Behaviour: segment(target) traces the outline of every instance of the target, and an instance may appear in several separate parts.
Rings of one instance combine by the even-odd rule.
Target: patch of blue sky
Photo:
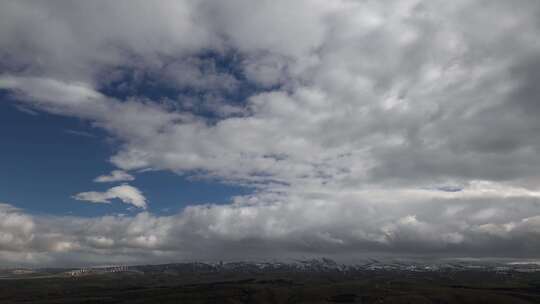
[[[94,183],[93,179],[97,176],[108,173],[115,168],[108,161],[118,143],[110,140],[107,134],[101,129],[92,127],[90,123],[79,119],[55,115],[18,106],[10,98],[7,94],[0,92],[0,202],[8,203],[34,214],[93,216],[134,212],[139,210],[129,210],[129,206],[116,200],[111,204],[95,204],[75,200],[71,197],[76,193],[88,191],[104,191],[118,183]],[[210,203],[228,203],[233,196],[247,194],[251,191],[247,188],[220,183],[216,181],[198,180],[168,172],[158,171],[134,172],[137,179],[129,183],[140,189],[147,198],[150,212],[161,213],[177,212],[188,205]]]

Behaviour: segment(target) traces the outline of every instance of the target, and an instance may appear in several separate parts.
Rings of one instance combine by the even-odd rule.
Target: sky
[[[539,1],[345,0],[230,0],[120,1],[0,0],[0,265],[56,266],[159,263],[191,260],[288,259],[317,255],[350,261],[358,257],[501,258],[540,259],[540,120],[540,5]]]

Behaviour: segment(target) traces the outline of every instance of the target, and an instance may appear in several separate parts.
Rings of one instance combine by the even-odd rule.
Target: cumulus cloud
[[[124,203],[132,205],[138,208],[146,209],[147,207],[146,199],[142,193],[136,188],[126,184],[122,184],[124,185],[113,187],[104,192],[98,192],[94,191],[78,193],[72,197],[77,200],[86,201],[94,203],[103,203],[110,204],[112,199],[118,199]]]
[[[18,209],[6,204],[0,204],[0,251],[13,251],[22,249],[33,240],[34,223],[30,217],[21,213]]]
[[[121,144],[109,160],[120,170],[152,169],[199,175],[254,187],[257,193],[225,206],[192,206],[175,216],[161,218],[145,212],[133,218],[75,219],[88,225],[102,220],[115,229],[87,233],[68,229],[56,251],[128,248],[148,249],[189,257],[218,247],[223,254],[238,255],[249,239],[254,255],[273,249],[282,254],[297,252],[424,252],[428,253],[534,255],[537,235],[540,161],[537,77],[540,71],[538,42],[540,5],[534,1],[418,1],[234,1],[165,1],[150,5],[143,1],[96,1],[67,5],[53,1],[6,1],[0,11],[0,60],[4,71],[0,77],[0,89],[6,90],[26,108],[86,119],[111,134]],[[147,206],[143,195],[126,185],[103,192],[84,192],[75,197],[101,203],[117,198],[141,208]],[[138,87],[157,83],[176,93],[158,99]],[[135,88],[127,94],[112,94],[110,89]],[[169,244],[182,244],[181,251]],[[149,225],[137,230],[143,220]],[[155,20],[149,27],[143,20]]]
[[[120,170],[114,170],[108,175],[102,175],[95,178],[94,181],[100,183],[115,182],[128,181],[132,181],[136,178],[135,177],[128,173],[124,171]]]
[[[5,220],[7,215],[11,219],[3,221],[2,232],[11,236],[0,239],[3,254],[27,253],[18,260],[25,263],[47,263],[52,265],[105,263],[124,259],[124,263],[162,262],[171,260],[265,258],[297,258],[312,255],[322,255],[348,261],[375,254],[396,254],[400,256],[467,257],[495,257],[534,258],[540,247],[538,237],[540,232],[539,207],[535,200],[525,197],[514,197],[515,206],[502,199],[484,199],[464,200],[457,198],[440,198],[426,197],[412,201],[393,201],[363,193],[343,193],[338,197],[331,193],[313,193],[308,200],[304,195],[261,195],[238,197],[233,204],[190,206],[176,215],[158,216],[144,211],[134,216],[72,217],[30,216],[10,206],[0,214]]]

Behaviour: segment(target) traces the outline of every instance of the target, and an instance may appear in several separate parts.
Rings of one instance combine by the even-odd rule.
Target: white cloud
[[[70,6],[54,1],[44,1],[36,4],[31,1],[9,1],[2,2],[0,34],[0,46],[1,54],[11,59],[8,66],[19,64],[29,64],[34,69],[45,70],[52,76],[66,80],[91,81],[94,76],[100,76],[100,68],[105,65],[115,66],[136,64],[127,59],[129,53],[151,61],[165,55],[178,55],[213,46],[214,35],[205,29],[205,24],[197,24],[198,16],[194,11],[196,3],[189,1],[163,1],[157,6],[144,1],[118,1],[114,3],[99,0]]]
[[[0,256],[18,252],[26,253],[18,259],[27,262],[65,265],[66,261],[78,264],[100,263],[123,258],[135,263],[201,259],[228,259],[245,258],[246,254],[253,258],[294,258],[309,255],[321,255],[350,260],[360,256],[370,256],[374,252],[402,256],[429,255],[441,257],[479,256],[484,257],[534,257],[540,245],[537,240],[540,230],[539,216],[530,216],[540,212],[539,205],[525,197],[514,197],[515,206],[502,199],[484,199],[464,200],[457,198],[428,198],[411,200],[403,196],[401,201],[372,197],[367,193],[343,193],[338,197],[333,194],[313,193],[308,197],[304,193],[296,195],[259,195],[238,197],[233,204],[190,206],[176,215],[159,216],[144,212],[131,216],[105,216],[92,218],[57,216],[30,216],[19,210],[6,206],[0,215],[3,219],[2,233],[12,235],[0,238]],[[452,214],[444,211],[457,206],[461,207]]]
[[[133,181],[135,177],[128,173],[124,171],[120,170],[114,170],[108,175],[103,175],[99,176],[94,179],[95,182],[103,183],[110,182]]]
[[[136,188],[130,185],[124,184],[124,185],[113,187],[108,190],[104,192],[95,192],[97,191],[85,192],[79,193],[73,196],[76,200],[86,201],[94,203],[103,203],[110,204],[112,199],[117,199],[121,200],[124,204],[130,204],[138,208],[146,209],[147,207],[146,199],[142,193]]]
[[[149,4],[143,1],[91,2],[66,6],[47,1],[7,1],[0,11],[0,57],[10,59],[0,81],[0,88],[10,91],[27,107],[82,118],[109,132],[121,143],[111,162],[122,170],[149,169],[198,174],[257,187],[257,193],[226,206],[193,206],[173,217],[159,217],[146,213],[130,218],[75,219],[92,227],[88,233],[71,228],[56,249],[82,248],[91,252],[96,248],[142,248],[165,251],[184,257],[211,252],[210,247],[234,256],[248,239],[262,247],[282,252],[322,252],[337,248],[344,251],[437,252],[442,248],[454,253],[489,254],[500,249],[501,254],[513,254],[505,249],[536,236],[538,209],[532,202],[539,198],[540,156],[538,90],[535,80],[540,77],[538,2],[520,1],[521,10],[509,9],[508,1],[346,1],[167,1]],[[114,81],[124,82],[117,87],[140,85],[146,77],[173,90],[215,93],[204,108],[200,98],[191,98],[187,108],[184,94],[159,101],[135,94],[122,100],[100,92]],[[75,197],[95,202],[110,202],[114,197],[144,209],[147,200],[137,191],[124,189],[120,191],[84,192]],[[245,85],[256,87],[247,100],[236,100],[234,93]],[[196,108],[213,109],[218,118],[199,115]],[[211,57],[235,57],[220,68]],[[533,250],[522,247],[522,255],[532,254]],[[183,248],[170,248],[175,242]]]
[[[537,163],[530,134],[535,121],[520,122],[519,106],[506,110],[506,98],[515,88],[515,81],[509,81],[512,66],[528,58],[530,40],[517,40],[512,51],[496,43],[515,38],[514,31],[530,32],[528,14],[517,19],[513,12],[500,11],[501,19],[515,20],[488,39],[482,34],[495,32],[487,25],[493,18],[474,15],[474,2],[438,5],[420,1],[373,3],[338,1],[334,4],[317,5],[315,11],[308,9],[314,3],[307,1],[293,4],[268,2],[255,4],[238,1],[226,4],[204,3],[199,6],[177,4],[203,21],[197,27],[208,33],[215,31],[229,38],[230,47],[246,58],[241,65],[249,80],[267,86],[287,80],[286,84],[272,92],[256,93],[245,104],[247,116],[225,117],[214,124],[185,112],[176,112],[135,97],[124,103],[98,93],[100,77],[86,83],[61,80],[52,72],[42,77],[4,75],[0,80],[0,86],[19,93],[21,99],[53,112],[85,118],[108,130],[124,143],[119,153],[111,158],[113,163],[124,169],[151,168],[178,171],[207,171],[212,175],[227,179],[254,182],[273,180],[302,187],[303,183],[340,183],[345,186],[387,183],[410,183],[414,189],[434,180],[444,184],[448,179],[464,181],[475,180],[513,179],[535,174],[535,166],[520,166],[522,162]],[[149,61],[139,61],[142,71],[163,68],[161,76],[193,89],[210,89],[216,85],[205,82],[218,74],[214,67],[204,68],[203,60],[178,52],[172,62],[154,64],[155,54],[154,50],[138,54]],[[148,33],[144,31],[116,40],[127,48],[141,42]],[[476,57],[479,51],[496,44],[489,52],[495,59],[486,61]],[[253,14],[245,18],[231,17],[232,11]],[[100,26],[91,22],[71,26],[91,28]],[[70,25],[70,12],[58,12]],[[108,69],[110,65],[93,63],[92,68]],[[500,119],[489,119],[487,112],[502,115]],[[219,12],[218,17],[205,19],[212,12]],[[485,92],[492,92],[492,98],[483,98]],[[292,11],[288,5],[305,7]],[[165,3],[161,9],[167,11],[171,3]],[[166,34],[168,27],[161,25],[162,34]],[[288,31],[280,31],[279,26],[287,26]],[[156,8],[140,14],[152,14]],[[468,25],[467,35],[461,30]],[[522,137],[511,135],[521,131]],[[99,41],[106,38],[98,36],[94,40]]]
[[[33,220],[30,216],[24,214],[19,210],[9,205],[0,203],[0,252],[7,251],[23,251],[26,247],[29,244],[33,241],[35,224]]]

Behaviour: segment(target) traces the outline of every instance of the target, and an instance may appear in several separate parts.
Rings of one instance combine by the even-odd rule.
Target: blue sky
[[[116,148],[113,140],[109,138],[105,132],[80,119],[61,116],[33,110],[13,102],[7,94],[1,94],[0,99],[0,137],[2,141],[0,152],[0,183],[2,187],[0,201],[8,202],[33,214],[73,215],[80,216],[99,216],[107,214],[132,213],[128,206],[117,201],[112,204],[89,204],[73,199],[72,195],[90,189],[102,191],[111,185],[94,183],[93,179],[114,169],[108,160]],[[135,174],[137,178],[132,184],[140,189],[148,199],[150,211],[160,214],[175,214],[188,205],[212,203],[229,203],[232,196],[250,193],[249,188],[205,180],[196,179],[164,171],[148,171]]]

